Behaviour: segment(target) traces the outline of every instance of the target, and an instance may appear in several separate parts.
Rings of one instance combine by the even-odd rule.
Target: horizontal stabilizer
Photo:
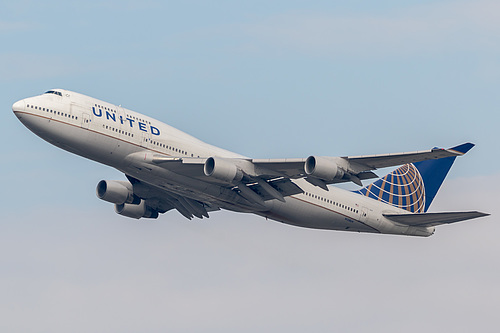
[[[467,212],[450,212],[428,213],[402,214],[383,214],[383,216],[395,222],[410,226],[421,227],[431,227],[440,225],[444,224],[448,224],[480,217],[489,216],[490,214],[474,211],[469,211]]]

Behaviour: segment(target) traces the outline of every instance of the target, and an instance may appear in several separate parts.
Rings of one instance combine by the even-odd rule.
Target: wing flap
[[[449,212],[427,213],[401,214],[383,214],[383,216],[391,220],[398,223],[410,226],[421,227],[431,227],[440,225],[453,223],[491,215],[489,214],[476,211],[468,211],[466,212]]]
[[[272,180],[268,181],[267,183],[280,193],[284,197],[285,197],[305,192],[300,188],[300,187],[293,183],[290,179],[286,178],[279,178]],[[278,199],[270,193],[263,188],[262,189],[262,185],[257,182],[248,186],[261,197],[265,201],[273,199]]]

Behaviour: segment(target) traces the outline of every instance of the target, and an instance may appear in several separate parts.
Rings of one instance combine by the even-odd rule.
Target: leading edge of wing
[[[410,226],[421,227],[429,227],[458,222],[481,217],[489,216],[491,214],[475,211],[468,211],[464,212],[449,212],[427,213],[401,214],[384,214],[382,215],[392,221],[402,224]]]

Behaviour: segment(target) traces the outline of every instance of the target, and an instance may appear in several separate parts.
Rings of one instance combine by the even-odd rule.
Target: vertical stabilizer
[[[451,167],[456,157],[454,156],[438,159],[428,160],[419,162],[406,164],[395,170],[384,177],[356,192],[374,199],[411,212],[418,213],[426,212],[432,202]],[[468,152],[474,145],[470,143],[466,143],[449,149],[454,150],[461,154]]]

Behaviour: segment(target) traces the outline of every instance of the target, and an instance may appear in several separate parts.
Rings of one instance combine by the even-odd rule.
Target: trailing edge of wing
[[[284,197],[285,197],[305,192],[301,188],[287,178],[277,178],[279,179],[274,179],[267,182],[263,180],[253,183],[248,186],[254,191],[265,201],[273,199],[284,201]],[[273,188],[271,190],[267,189],[269,187]]]
[[[436,226],[444,224],[448,224],[471,219],[487,216],[491,215],[489,214],[476,211],[469,211],[467,212],[449,212],[427,213],[403,214],[382,214],[387,218],[395,222],[403,224],[410,226],[423,227],[429,227]]]

